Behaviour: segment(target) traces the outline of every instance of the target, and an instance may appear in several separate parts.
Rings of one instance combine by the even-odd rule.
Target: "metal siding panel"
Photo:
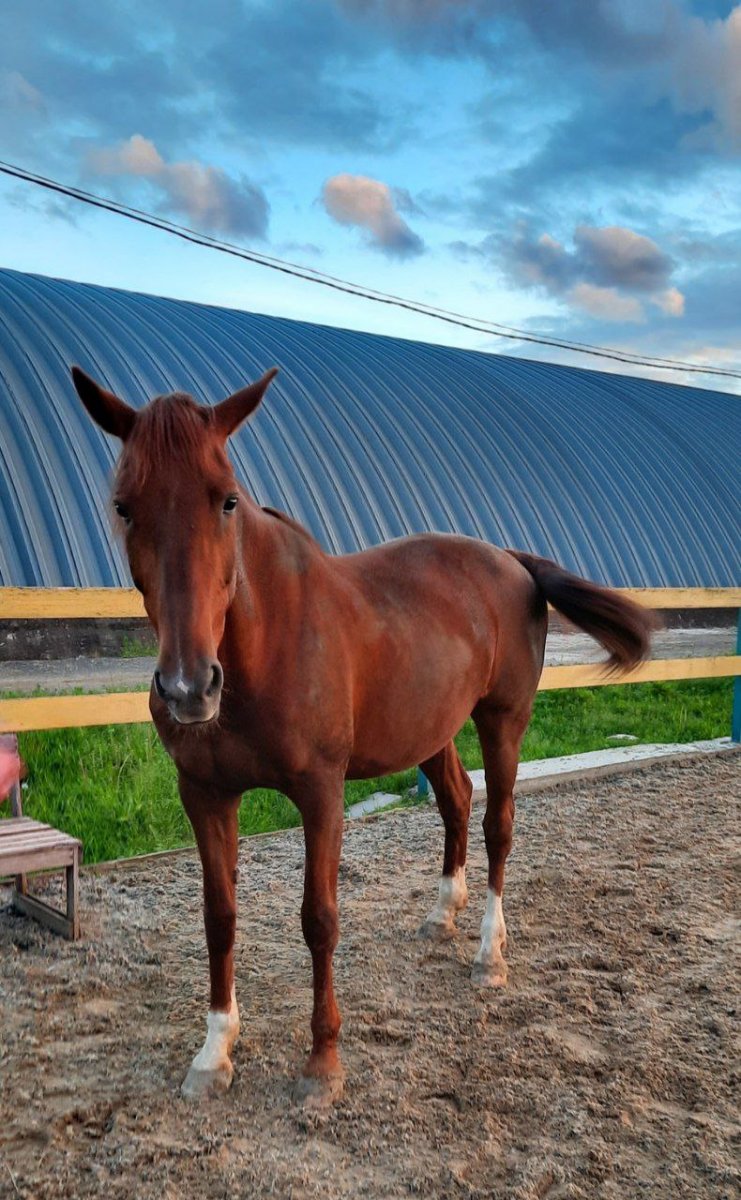
[[[258,502],[285,509],[309,528],[326,548],[346,553],[392,537],[428,529],[465,533],[553,557],[571,569],[615,585],[654,586],[737,585],[740,571],[738,462],[741,439],[739,399],[727,394],[521,359],[406,341],[0,270],[0,520],[0,583],[22,585],[110,585],[130,582],[124,558],[110,531],[107,491],[116,448],[86,417],[72,389],[67,368],[75,360],[138,407],[156,393],[186,389],[205,402],[214,403],[275,363],[282,371],[254,419],[231,440],[235,469]]]

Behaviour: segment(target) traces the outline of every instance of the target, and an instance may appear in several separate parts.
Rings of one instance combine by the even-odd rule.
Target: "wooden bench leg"
[[[70,931],[68,935],[71,940],[77,940],[81,937],[79,911],[79,871],[80,859],[79,850],[75,851],[73,865],[66,867],[66,913]]]
[[[61,912],[49,905],[44,901],[28,892],[25,875],[16,877],[17,884],[22,881],[23,890],[17,886],[13,896],[13,903],[18,911],[28,916],[70,940],[77,940],[81,937],[79,911],[79,877],[80,855],[78,848],[75,853],[73,864],[65,868],[66,878],[66,912]]]

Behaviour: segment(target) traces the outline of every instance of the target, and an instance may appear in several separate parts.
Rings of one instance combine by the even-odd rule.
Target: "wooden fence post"
[[[736,675],[734,682],[731,732],[731,740],[737,743],[741,743],[741,675]],[[741,654],[741,608],[739,608],[737,630],[736,654]]]

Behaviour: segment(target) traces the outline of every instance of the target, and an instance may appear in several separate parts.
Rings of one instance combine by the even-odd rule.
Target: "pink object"
[[[14,785],[18,783],[20,775],[21,764],[17,749],[17,743],[14,735],[0,736],[0,801],[6,799]]]

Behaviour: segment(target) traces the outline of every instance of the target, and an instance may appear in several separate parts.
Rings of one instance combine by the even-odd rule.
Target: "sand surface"
[[[474,808],[469,865],[470,902],[455,940],[439,945],[416,939],[415,931],[435,898],[443,834],[434,808],[418,808],[352,824],[347,830],[341,878],[342,937],[335,961],[347,1080],[344,1098],[330,1114],[308,1114],[291,1100],[294,1078],[309,1044],[310,970],[299,921],[303,855],[300,830],[242,843],[237,974],[243,1033],[234,1055],[235,1081],[230,1094],[199,1108],[179,1097],[179,1084],[204,1034],[208,971],[201,923],[200,868],[193,854],[83,878],[83,941],[72,946],[11,912],[0,887],[0,1196],[179,1200],[192,1197],[389,1198],[417,1196],[567,1200],[737,1197],[740,1125],[732,1091],[738,1064],[738,896],[741,755],[657,767],[521,798],[507,880],[509,986],[504,991],[478,991],[468,979],[485,899],[485,858],[478,805]]]

